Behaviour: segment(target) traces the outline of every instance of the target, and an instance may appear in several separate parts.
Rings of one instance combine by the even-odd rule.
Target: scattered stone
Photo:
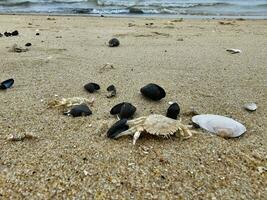
[[[121,102],[123,103],[120,103],[116,105],[110,110],[110,114],[113,115],[118,115],[120,119],[126,118],[127,119],[131,118],[133,116],[136,111],[136,107],[134,106],[130,103],[126,102]]]
[[[84,84],[84,89],[88,91],[89,93],[93,93],[101,88],[100,87],[98,84],[94,83],[89,83],[85,85]]]
[[[52,21],[57,19],[54,18],[48,17],[47,20],[51,20]]]
[[[128,23],[128,27],[131,27],[136,26],[136,25],[132,23]]]
[[[178,19],[172,20],[170,21],[172,22],[182,22],[183,20],[183,18]]]
[[[109,92],[107,96],[107,98],[111,98],[116,96],[116,87],[114,85],[110,85],[109,87],[108,85],[107,91]]]
[[[32,45],[31,43],[26,43],[25,46],[28,47]]]
[[[39,36],[40,34],[41,33],[36,33],[36,36]]]
[[[9,37],[13,35],[9,32],[4,32],[4,35],[7,37]]]
[[[19,32],[16,30],[11,33],[12,36],[16,36],[19,35]]]
[[[14,83],[14,79],[10,79],[6,80],[2,82],[1,81],[0,88],[0,89],[4,90],[10,88]]]
[[[7,140],[12,141],[23,141],[27,139],[30,140],[35,139],[39,138],[38,137],[31,133],[27,133],[23,134],[13,134],[9,135],[9,138],[8,136]]]
[[[234,25],[234,23],[233,22],[229,22],[219,21],[219,24],[224,25]]]
[[[112,125],[109,129],[107,133],[107,137],[110,138],[116,138],[116,136],[125,131],[129,129],[129,126],[127,124],[127,119],[122,119],[118,121]]]
[[[170,105],[167,111],[166,117],[168,117],[172,119],[176,119],[175,120],[177,119],[179,114],[180,114],[180,108],[178,104],[179,103],[174,103]]]
[[[66,112],[64,112],[64,114],[69,116],[70,115],[74,117],[87,116],[88,116],[92,114],[92,112],[86,104],[82,104],[80,105],[74,106],[72,109]]]
[[[254,103],[252,102],[250,103],[246,103],[244,106],[245,109],[249,111],[256,111],[257,107],[258,106]]]
[[[231,54],[235,54],[243,52],[239,49],[227,49],[226,51],[230,52]]]
[[[116,38],[111,38],[113,39],[109,40],[109,47],[116,47],[120,45],[120,43],[118,39]]]
[[[149,84],[141,88],[140,91],[142,94],[144,96],[152,100],[156,101],[160,100],[166,96],[165,90],[163,88],[156,84],[152,83]]]

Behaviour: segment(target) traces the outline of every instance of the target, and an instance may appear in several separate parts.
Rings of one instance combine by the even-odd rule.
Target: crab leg
[[[188,139],[188,138],[192,137],[192,133],[191,132],[185,125],[181,124],[179,124],[179,127],[182,129],[180,129],[182,133],[183,131],[182,135],[184,135],[185,132],[187,135],[188,136],[184,137],[184,139]]]
[[[136,131],[134,134],[133,139],[133,145],[135,145],[137,140],[140,136],[141,132],[140,131]]]
[[[141,124],[142,124],[147,117],[139,117],[139,118],[127,121],[127,123],[129,126],[133,126],[131,125],[135,126]]]
[[[136,128],[134,127],[133,127],[129,129],[120,133],[114,137],[116,138],[126,135],[132,135],[136,132]]]

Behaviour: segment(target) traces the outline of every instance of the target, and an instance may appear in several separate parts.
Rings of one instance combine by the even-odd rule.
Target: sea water
[[[246,17],[267,18],[267,0],[0,0],[0,13],[44,13],[67,14],[78,14],[101,15],[158,15],[165,16],[163,15],[195,16],[202,17],[206,16],[215,17],[225,16],[238,17]]]

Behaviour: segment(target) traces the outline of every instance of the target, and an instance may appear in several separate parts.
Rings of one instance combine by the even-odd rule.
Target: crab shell
[[[63,98],[60,100],[53,100],[48,103],[48,108],[65,107],[69,107],[82,104],[84,103],[93,104],[94,100],[94,98],[93,98],[90,100],[86,98],[80,97],[73,97],[71,98]]]
[[[192,136],[192,135],[189,129],[179,121],[164,116],[162,115],[154,114],[146,117],[142,117],[132,120],[126,121],[122,124],[129,127],[129,129],[128,130],[120,129],[121,127],[121,122],[120,124],[119,122],[120,126],[116,128],[115,124],[109,129],[108,133],[108,137],[113,138],[117,138],[124,135],[134,135],[133,145],[139,137],[141,132],[143,132],[154,135],[166,137],[169,137],[177,132],[181,134],[184,138],[188,138]],[[188,137],[184,137],[185,135],[186,133]]]

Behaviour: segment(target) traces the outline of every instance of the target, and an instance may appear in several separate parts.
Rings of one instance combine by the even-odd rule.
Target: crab
[[[60,100],[53,100],[48,103],[48,108],[54,108],[61,107],[66,108],[71,107],[76,105],[80,105],[84,103],[93,104],[94,100],[94,98],[93,98],[90,100],[86,98],[80,97],[74,97],[70,98],[63,98]]]
[[[189,130],[187,126],[181,123],[181,121],[175,120],[158,114],[154,114],[152,115],[146,116],[131,120],[123,119],[114,124],[109,130],[108,133],[108,137],[112,138],[116,138],[120,137],[124,135],[133,135],[133,145],[135,145],[137,140],[140,136],[141,133],[147,133],[153,135],[162,136],[168,138],[178,132],[179,132],[181,136],[185,139],[191,138],[192,134],[190,130]]]

